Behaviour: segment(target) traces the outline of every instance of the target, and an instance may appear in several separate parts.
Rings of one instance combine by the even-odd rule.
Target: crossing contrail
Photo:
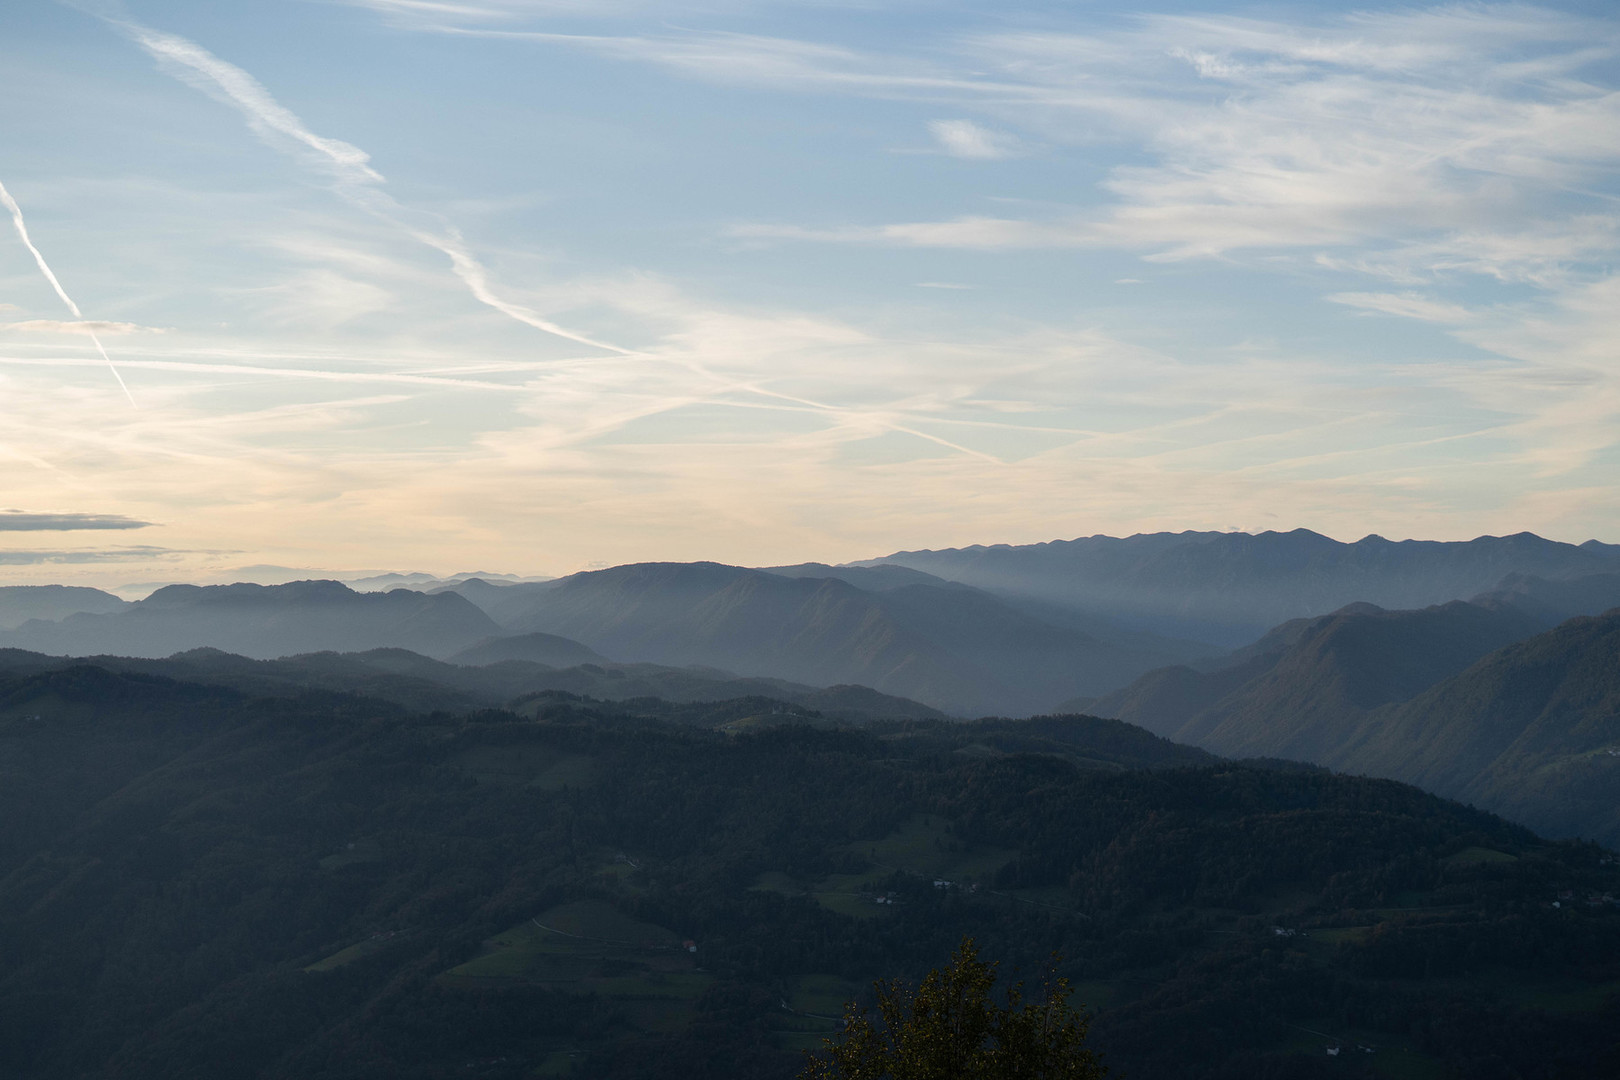
[[[0,182],[0,200],[10,212],[16,229],[22,241],[32,254],[40,270],[75,318],[83,320],[82,312],[65,290],[41,253],[29,236],[21,208],[4,186]],[[86,325],[84,329],[132,405],[136,403],[125,381],[92,328]]]
[[[289,141],[312,153],[334,178],[334,190],[349,201],[406,233],[410,237],[443,253],[450,261],[452,270],[475,299],[514,320],[555,336],[623,356],[633,351],[586,335],[547,319],[531,309],[502,298],[489,285],[487,270],[474,256],[457,231],[430,214],[406,208],[383,189],[385,178],[370,166],[368,154],[351,144],[314,133],[248,72],[220,58],[189,39],[151,29],[129,19],[104,17],[178,78],[241,111],[257,134],[273,145]]]

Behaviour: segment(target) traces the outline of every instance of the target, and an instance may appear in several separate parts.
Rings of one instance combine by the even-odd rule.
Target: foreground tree
[[[1108,1071],[1086,1045],[1089,1020],[1068,1003],[1072,991],[1066,980],[1048,972],[1039,1000],[1026,999],[1021,982],[1007,989],[1005,1006],[992,1000],[996,965],[982,961],[972,940],[966,938],[947,967],[930,972],[914,992],[897,981],[876,983],[878,1023],[852,1005],[846,1009],[842,1040],[828,1039],[825,1051],[810,1058],[799,1080],[1100,1080]]]

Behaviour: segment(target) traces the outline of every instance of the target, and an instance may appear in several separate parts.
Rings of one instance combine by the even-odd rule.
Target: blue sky
[[[1620,245],[1620,22],[1609,5],[1083,4],[405,0],[72,3],[26,0],[0,8],[0,176],[40,258],[13,228],[0,238],[0,394],[4,396],[0,579],[114,582],[231,576],[237,566],[547,573],[653,557],[764,563],[870,557],[893,549],[1186,528],[1313,528],[1331,535],[1455,538],[1528,529],[1559,538],[1620,540],[1620,283],[1613,264]]]

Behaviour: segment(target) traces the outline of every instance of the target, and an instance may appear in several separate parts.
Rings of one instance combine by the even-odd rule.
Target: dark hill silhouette
[[[1419,608],[1475,596],[1515,573],[1556,580],[1620,570],[1620,547],[1594,543],[1579,546],[1551,541],[1528,533],[1458,542],[1392,541],[1373,535],[1348,544],[1299,528],[1291,532],[1237,533],[1195,532],[1144,534],[1123,538],[1100,536],[1022,546],[1001,545],[901,552],[858,565],[896,564],[994,592],[1063,604],[1174,637],[1190,638],[1228,647],[1239,645],[1286,620],[1324,614],[1361,600],[1392,609]]]
[[[308,691],[324,691],[372,697],[415,712],[458,711],[511,706],[539,695],[558,692],[607,702],[654,698],[677,704],[722,702],[751,696],[811,710],[831,719],[863,723],[878,719],[940,719],[944,714],[925,705],[851,684],[822,688],[777,679],[745,678],[714,669],[603,662],[556,667],[524,660],[504,660],[480,666],[445,662],[402,649],[386,648],[354,653],[320,652],[269,660],[253,659],[211,648],[198,648],[160,659],[107,656],[64,658],[12,649],[0,649],[0,674],[20,677],[55,672],[90,663],[109,671],[223,687],[242,695],[277,697]]]
[[[93,588],[52,584],[33,586],[0,586],[0,630],[13,629],[32,619],[57,620],[78,613],[108,613],[122,608],[127,603],[118,596]]]
[[[352,651],[394,646],[436,656],[450,655],[501,632],[499,626],[469,601],[455,594],[430,595],[401,589],[386,593],[357,593],[334,581],[304,581],[275,586],[244,584],[213,586],[172,585],[108,614],[75,614],[57,622],[33,621],[0,636],[0,645],[59,655],[107,654],[158,657],[198,647],[213,647],[255,658],[268,658],[326,649]]]
[[[525,661],[557,668],[565,668],[587,663],[609,663],[609,659],[589,647],[570,639],[551,634],[535,632],[526,634],[486,639],[448,658],[451,663],[470,666],[482,666],[505,661]]]

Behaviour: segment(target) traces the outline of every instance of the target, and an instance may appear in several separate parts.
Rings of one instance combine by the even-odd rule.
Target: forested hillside
[[[1323,618],[1286,624],[1223,667],[1202,671],[1182,666],[1149,673],[1131,686],[1090,704],[1094,710],[1223,755],[1281,757],[1405,781],[1495,811],[1555,836],[1579,836],[1620,844],[1620,681],[1620,612],[1576,619],[1536,635],[1539,618],[1507,601],[1531,591],[1520,587],[1474,604],[1458,602],[1417,611],[1389,612],[1361,604]],[[1531,584],[1539,613],[1579,601],[1548,583]]]
[[[1055,949],[1097,1016],[1092,1039],[1115,1070],[1134,1078],[1406,1076],[1612,1076],[1620,1058],[1620,867],[1597,847],[1550,844],[1500,820],[1390,782],[1219,762],[1119,722],[1077,717],[971,723],[905,720],[854,730],[809,727],[758,702],[667,707],[664,721],[557,694],[514,713],[425,714],[331,693],[276,698],[81,665],[12,678],[0,690],[0,1073],[24,1077],[733,1077],[784,1078],[872,977],[921,974],[969,934],[1010,969],[1033,970]]]

